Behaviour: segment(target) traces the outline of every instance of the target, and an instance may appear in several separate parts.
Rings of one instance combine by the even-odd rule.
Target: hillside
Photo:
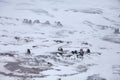
[[[120,80],[120,22],[120,0],[0,0],[0,66],[0,80]],[[79,54],[81,49],[83,49],[84,55]],[[58,48],[63,48],[63,51],[58,51]],[[90,49],[90,53],[86,53],[87,49]],[[75,51],[76,49],[77,53],[71,53]]]

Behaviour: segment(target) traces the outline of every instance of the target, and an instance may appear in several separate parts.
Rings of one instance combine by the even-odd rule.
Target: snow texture
[[[120,80],[120,0],[0,0],[0,80]]]

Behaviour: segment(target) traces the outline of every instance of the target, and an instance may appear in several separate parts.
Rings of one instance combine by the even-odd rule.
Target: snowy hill
[[[0,0],[0,66],[0,80],[120,80],[120,30],[119,32],[120,26],[120,0],[63,0]],[[83,57],[79,55],[80,48],[81,50],[82,48],[85,53]],[[58,51],[58,47],[59,48],[63,47],[63,52]],[[87,55],[86,51],[89,48],[91,52]],[[78,53],[72,54],[75,49]],[[30,52],[27,50],[30,49]]]

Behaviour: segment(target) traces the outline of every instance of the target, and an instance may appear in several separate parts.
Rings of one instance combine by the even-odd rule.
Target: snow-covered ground
[[[0,0],[0,80],[120,80],[120,32],[115,33],[115,29],[120,29],[120,0]],[[83,58],[79,58],[75,55],[68,57],[71,53],[71,51],[75,50],[80,51],[81,47],[85,52],[89,48],[92,52],[89,54],[84,54]],[[62,47],[64,51],[64,55],[62,56],[57,53],[57,48]],[[27,54],[27,49],[31,49],[30,50],[32,54]]]

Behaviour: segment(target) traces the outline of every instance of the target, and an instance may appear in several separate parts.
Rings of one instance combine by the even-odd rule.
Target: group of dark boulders
[[[90,54],[91,53],[90,49],[88,49],[85,51],[82,49],[80,49],[80,51],[75,50],[70,52],[72,54],[66,56],[68,57],[72,57],[70,56],[76,55],[78,57],[76,58],[82,57],[86,54]],[[64,48],[59,47],[61,48],[58,48],[58,50],[57,54],[61,55],[63,58],[64,54],[66,54],[63,49]],[[68,52],[67,54],[69,54]]]
[[[51,24],[48,20],[43,23],[38,20],[39,19],[33,20],[29,19],[25,19],[24,18],[23,23],[30,24],[41,24],[39,23],[46,25],[51,25]],[[54,22],[55,26],[63,26],[61,22],[60,21],[56,21]]]
[[[78,50],[80,51],[74,50],[70,51],[69,53],[64,50],[62,49],[64,48],[59,47],[56,53],[55,51],[56,56],[57,55],[59,55],[63,57],[70,57],[74,55],[78,58],[84,58],[82,57],[86,54],[90,54],[91,53],[90,49],[86,49],[86,51],[85,51],[82,49]],[[28,48],[26,54],[28,55],[32,55],[30,48],[29,50]]]

